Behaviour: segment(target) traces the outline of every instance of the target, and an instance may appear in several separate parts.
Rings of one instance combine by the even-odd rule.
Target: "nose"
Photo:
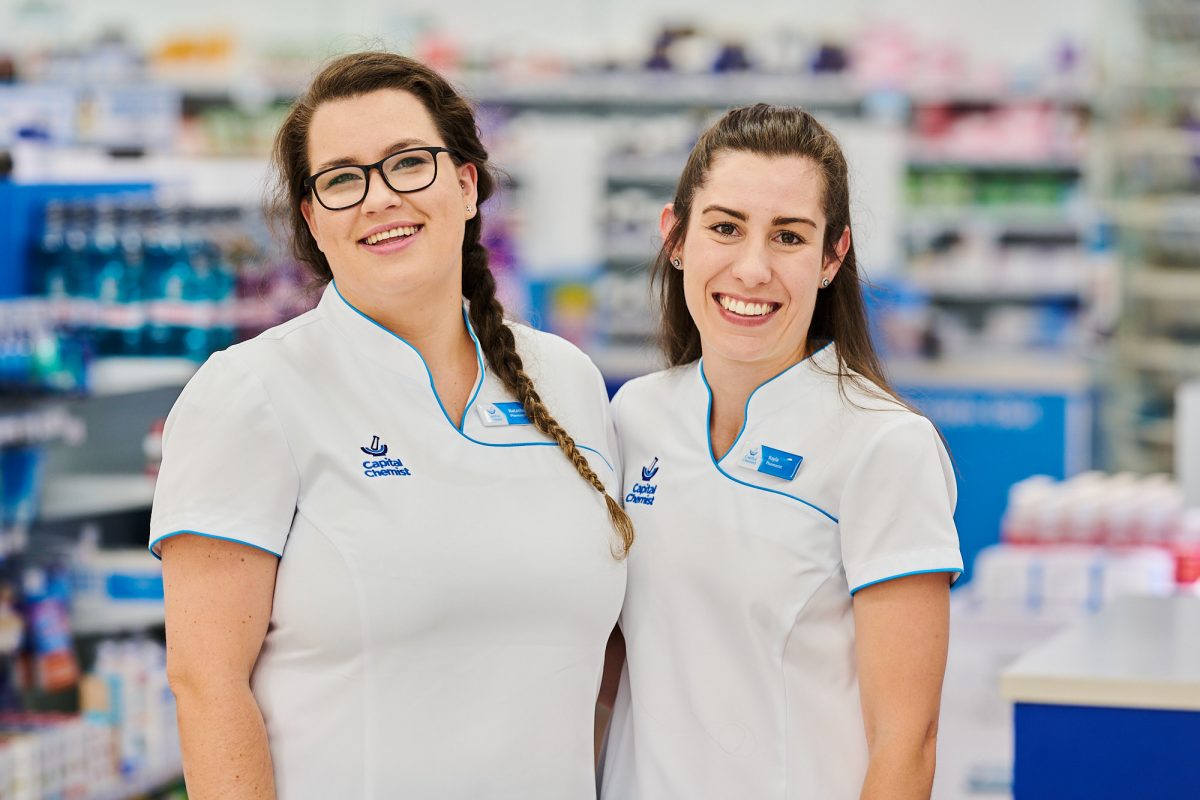
[[[380,167],[377,166],[368,171],[367,182],[367,191],[362,204],[364,213],[372,213],[398,207],[402,202],[403,196],[391,189],[383,179]]]
[[[766,247],[762,245],[748,245],[738,256],[732,265],[731,270],[733,277],[745,286],[749,288],[757,287],[770,282],[771,276],[770,257]]]

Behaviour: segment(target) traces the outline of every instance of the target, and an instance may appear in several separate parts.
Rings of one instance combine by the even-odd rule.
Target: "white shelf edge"
[[[146,509],[151,506],[154,494],[155,478],[141,473],[80,473],[53,476],[47,480],[42,495],[38,519],[44,522],[49,522]]]
[[[120,395],[165,388],[179,388],[186,384],[200,366],[195,362],[184,358],[128,357],[107,357],[95,360],[90,367],[89,378],[92,396],[100,397]]]

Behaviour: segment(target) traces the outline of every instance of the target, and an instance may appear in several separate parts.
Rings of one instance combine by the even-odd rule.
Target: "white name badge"
[[[498,427],[514,425],[528,425],[530,422],[521,403],[515,402],[499,402],[495,403],[478,403],[476,409],[484,426],[491,427]]]
[[[739,462],[739,466],[746,469],[789,481],[794,479],[803,460],[801,456],[763,445],[757,445],[748,449]]]

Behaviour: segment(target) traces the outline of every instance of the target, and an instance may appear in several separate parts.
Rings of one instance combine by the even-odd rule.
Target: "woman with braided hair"
[[[151,527],[151,549],[164,560],[169,679],[176,695],[189,797],[206,798],[508,798],[560,800],[594,798],[593,713],[605,646],[622,601],[632,527],[616,500],[620,471],[602,378],[586,356],[563,340],[505,321],[481,239],[481,207],[495,188],[471,108],[442,77],[420,64],[395,54],[370,51],[328,63],[292,108],[275,139],[274,159],[295,252],[327,286],[316,309],[209,359],[184,390],[167,423]]]

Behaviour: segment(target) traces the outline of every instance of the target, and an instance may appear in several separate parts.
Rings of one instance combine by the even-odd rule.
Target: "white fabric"
[[[446,417],[417,351],[349,306],[331,285],[316,310],[213,357],[189,383],[168,420],[151,527],[152,551],[162,539],[185,531],[235,540],[281,554],[270,626],[251,683],[265,718],[280,800],[347,798],[496,798],[560,800],[594,798],[592,721],[605,644],[620,609],[626,567],[609,552],[614,539],[602,496],[582,480],[560,450],[528,425],[484,426],[477,405],[512,399],[493,375],[483,373],[461,431]],[[513,325],[525,365],[551,412],[582,447],[599,478],[616,491],[615,448],[602,377],[584,354],[557,337]]]
[[[614,415],[624,467],[625,504],[639,536],[629,557],[628,585],[621,621],[628,656],[609,733],[602,785],[605,800],[728,800],[857,800],[865,776],[867,752],[855,666],[852,591],[874,582],[920,571],[962,572],[953,515],[956,490],[951,464],[930,422],[847,381],[850,403],[839,394],[835,347],[831,345],[759,387],[748,400],[744,430],[721,461],[713,461],[708,437],[709,392],[699,362],[628,382],[614,400]],[[765,446],[804,457],[792,480],[742,466],[751,449]]]

